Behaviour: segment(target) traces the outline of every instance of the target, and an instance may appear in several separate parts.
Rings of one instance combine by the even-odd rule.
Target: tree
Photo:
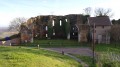
[[[112,26],[111,29],[111,37],[113,40],[112,41],[120,42],[120,25],[116,24]]]
[[[112,22],[112,24],[116,24],[116,20],[114,19],[110,22]]]
[[[114,15],[111,13],[112,11],[113,10],[109,9],[97,8],[93,11],[95,12],[95,16],[107,16],[112,17]]]
[[[86,7],[88,8],[83,9],[86,16],[87,15],[91,15],[92,8],[90,7]]]
[[[20,31],[20,28],[21,24],[26,22],[26,19],[23,17],[18,17],[20,18],[16,18],[11,21],[9,26],[9,30],[13,30]]]
[[[120,19],[117,20],[113,19],[112,22],[112,24],[116,25],[114,24],[119,24],[120,26]]]

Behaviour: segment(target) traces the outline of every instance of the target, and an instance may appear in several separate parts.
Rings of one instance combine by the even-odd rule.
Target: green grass
[[[120,49],[119,44],[115,45],[116,44],[100,44],[96,45],[95,49],[97,53],[98,57],[99,64],[100,62],[104,67],[108,67],[109,65],[113,67],[120,67],[120,63],[119,65],[120,61]]]
[[[41,49],[26,48],[24,47],[0,47],[0,67],[81,67],[81,64],[80,64],[76,61],[67,56],[54,52],[49,51]]]
[[[78,43],[78,41],[76,40],[68,40],[62,39],[64,40],[60,39],[55,39],[49,40],[45,39],[47,40],[34,40],[34,43],[20,44],[23,46],[32,46],[36,47],[38,44],[42,47],[75,47],[84,46],[88,46],[88,44],[86,43]]]
[[[78,58],[84,62],[84,63],[88,64],[89,67],[95,67],[95,65],[94,65],[92,60],[94,60],[89,56],[85,56],[74,54],[70,54]]]
[[[120,67],[120,57],[119,59],[120,55],[120,47],[119,46],[120,44],[115,44],[117,45],[113,44],[96,44],[95,46],[95,50],[98,56],[97,57],[97,61],[94,66],[92,62],[93,59],[92,58],[88,56],[84,56],[73,54],[71,54],[78,58],[82,60],[84,62],[90,66],[88,67],[95,67],[93,66],[98,67],[101,65],[103,67],[111,67],[109,66],[114,67]]]
[[[120,52],[120,44],[116,44],[118,45],[116,47],[115,44],[98,44],[95,46],[95,50],[98,52],[109,52],[107,51],[114,52]]]

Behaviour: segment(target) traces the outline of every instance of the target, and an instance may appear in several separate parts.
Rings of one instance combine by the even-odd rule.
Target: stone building
[[[21,42],[24,43],[28,42],[32,42],[33,37],[32,34],[33,36],[32,30],[31,30],[26,26],[28,25],[22,24],[21,27],[20,31],[21,37],[20,35],[21,39]]]
[[[97,42],[97,43],[110,43],[110,34],[109,34],[110,32],[109,32],[111,28],[112,24],[110,20],[109,17],[106,16],[105,17],[90,17],[88,18],[88,24],[90,26],[91,34],[92,34],[92,37],[93,37],[93,27],[95,23],[95,35],[94,35],[94,38],[96,43]],[[93,38],[92,39],[93,39]]]
[[[32,18],[28,19],[27,23],[27,27],[33,32],[33,37],[38,37],[39,39],[52,38],[64,38],[73,39],[77,39],[78,37],[78,28],[76,26],[77,23],[82,24],[82,21],[79,21],[79,19],[82,20],[83,15],[79,14],[81,15],[73,14],[69,14],[71,15],[61,16],[48,15],[44,16],[39,16]],[[49,27],[53,28],[52,29],[52,34],[51,32],[52,36],[50,38],[49,36]],[[66,26],[67,24],[71,24],[70,25],[69,29],[70,28],[68,32],[66,32]]]
[[[77,42],[88,42],[89,38],[88,40],[89,35],[92,33],[91,29],[92,31],[93,23],[97,24],[96,25],[96,35],[95,37],[96,41],[101,42],[105,39],[109,40],[109,36],[106,36],[107,31],[110,29],[111,23],[108,17],[92,17],[86,16],[79,14],[70,14],[68,15],[63,16],[47,15],[43,15],[35,17],[30,18],[26,23],[26,25],[21,26],[21,38],[22,42],[26,41],[29,42],[33,42],[33,38],[44,39],[62,39],[60,38],[65,39],[75,39],[79,41]],[[103,32],[104,34],[104,35],[102,34]]]

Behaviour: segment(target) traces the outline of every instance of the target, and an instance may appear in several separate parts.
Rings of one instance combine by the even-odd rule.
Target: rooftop
[[[90,25],[94,25],[95,22],[95,25],[100,26],[104,26],[102,25],[107,26],[113,25],[112,24],[109,18],[109,17],[105,16],[106,17],[90,17],[88,18],[88,22]]]

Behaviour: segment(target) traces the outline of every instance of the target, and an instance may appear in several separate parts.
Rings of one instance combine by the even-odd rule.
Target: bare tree
[[[9,26],[9,30],[13,30],[20,31],[20,25],[25,22],[26,22],[26,19],[23,17],[18,17],[20,18],[16,18],[11,21]]]
[[[85,14],[87,15],[91,15],[92,8],[90,7],[86,7],[88,8],[83,9]]]
[[[113,11],[110,9],[106,9],[100,8],[96,8],[94,12],[95,12],[95,16],[107,16],[112,17],[113,15],[113,13],[110,13]]]

